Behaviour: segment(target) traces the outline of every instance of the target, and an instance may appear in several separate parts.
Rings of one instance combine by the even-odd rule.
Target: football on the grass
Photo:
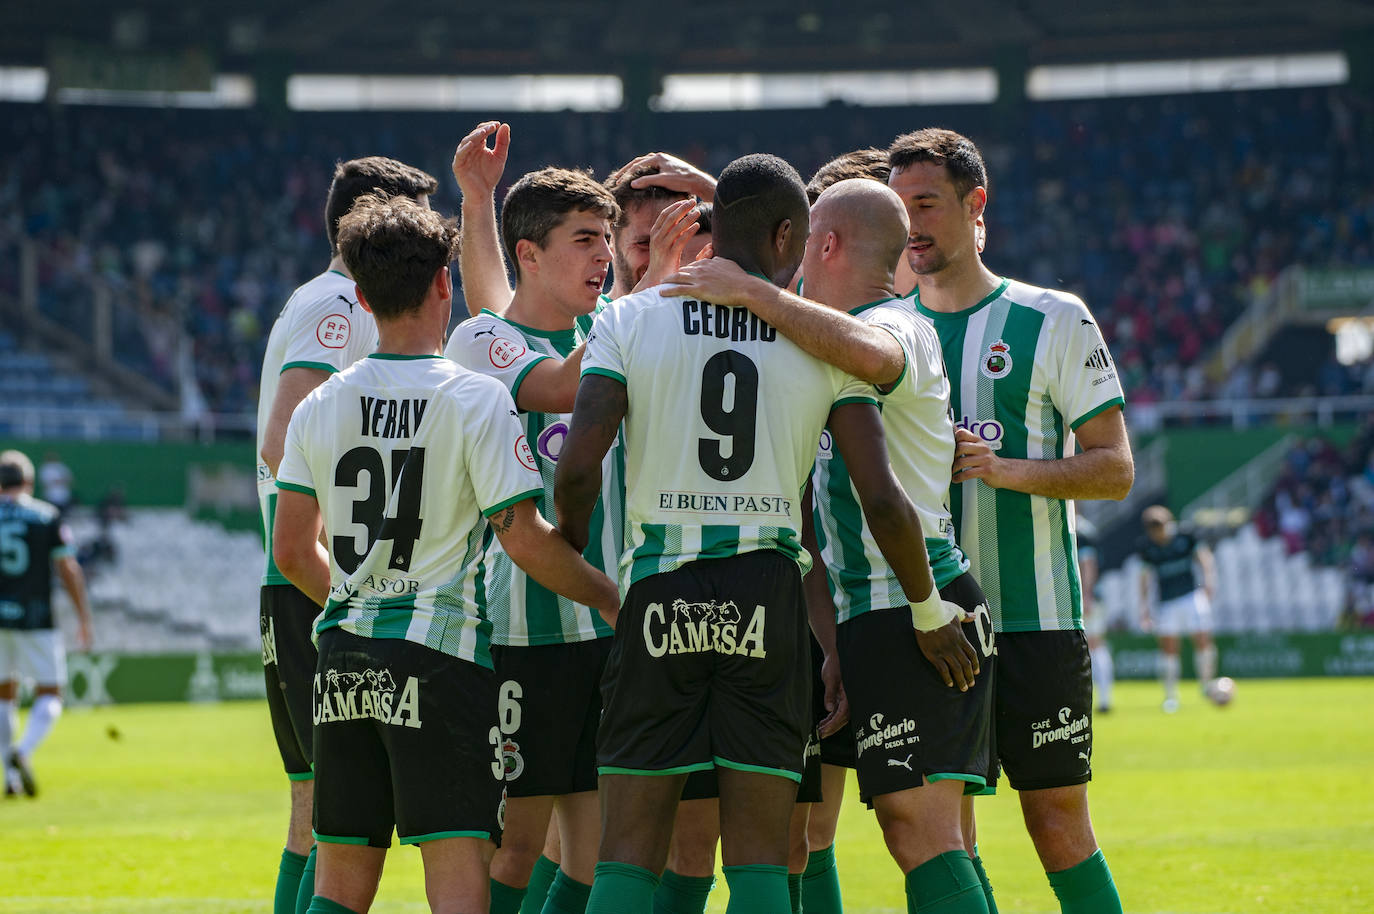
[[[1219,677],[1210,684],[1207,693],[1209,699],[1218,706],[1224,706],[1228,704],[1234,699],[1236,688],[1235,681],[1229,677]]]

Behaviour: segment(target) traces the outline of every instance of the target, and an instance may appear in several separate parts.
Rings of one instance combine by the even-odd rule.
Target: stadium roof
[[[328,3],[261,0],[208,4],[171,0],[116,0],[111,4],[77,0],[9,3],[0,8],[0,65],[51,65],[54,52],[96,49],[151,55],[198,51],[218,71],[329,73],[641,73],[996,65],[1328,50],[1345,47],[1353,34],[1374,30],[1374,5],[1358,0],[1127,0],[1078,4],[1052,0],[967,0],[944,4],[751,0],[746,4],[680,2],[671,6],[608,0],[509,0],[481,5],[453,0],[334,0]]]

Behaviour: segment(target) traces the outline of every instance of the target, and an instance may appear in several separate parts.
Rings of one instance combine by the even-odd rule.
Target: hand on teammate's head
[[[714,195],[715,179],[685,161],[668,153],[656,152],[639,157],[627,164],[623,170],[632,171],[641,166],[655,166],[658,173],[645,175],[632,180],[630,186],[637,189],[654,186],[681,193],[693,194],[708,203]]]

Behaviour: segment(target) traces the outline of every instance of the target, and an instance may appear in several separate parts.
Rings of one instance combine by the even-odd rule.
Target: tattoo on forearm
[[[497,534],[505,534],[511,529],[515,521],[516,512],[514,506],[506,508],[499,518],[492,517],[492,524]]]

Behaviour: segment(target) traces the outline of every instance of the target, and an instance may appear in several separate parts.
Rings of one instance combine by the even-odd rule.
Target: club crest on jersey
[[[1013,363],[1008,344],[1000,338],[990,344],[983,358],[980,368],[983,375],[989,379],[996,380],[1004,377],[1012,371]]]
[[[525,768],[525,763],[520,751],[520,746],[513,738],[505,737],[501,745],[502,762],[505,781],[511,781],[519,778]]]

